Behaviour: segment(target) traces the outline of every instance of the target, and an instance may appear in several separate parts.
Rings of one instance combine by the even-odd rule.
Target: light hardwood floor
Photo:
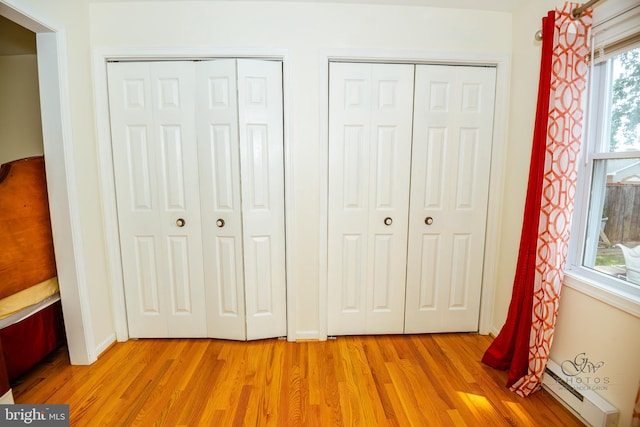
[[[492,369],[478,362],[492,338],[473,334],[435,334],[430,335],[343,337],[323,342],[305,342],[291,343],[281,340],[238,342],[203,339],[167,340],[147,339],[114,344],[92,366],[70,366],[65,347],[57,351],[13,388],[16,403],[69,403],[71,426],[255,426],[259,425],[300,426],[582,426],[580,422],[543,389],[526,400],[505,389],[506,373]]]

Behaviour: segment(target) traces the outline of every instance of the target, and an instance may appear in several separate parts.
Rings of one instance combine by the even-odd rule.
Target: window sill
[[[614,288],[581,274],[577,271],[573,270],[567,270],[562,284],[568,287],[594,298],[613,307],[623,311],[636,317],[640,318],[640,298],[636,296]]]

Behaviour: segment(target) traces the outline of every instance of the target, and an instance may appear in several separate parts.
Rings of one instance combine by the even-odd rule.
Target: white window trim
[[[640,290],[637,286],[582,265],[587,226],[592,175],[591,167],[593,159],[637,157],[637,152],[631,153],[610,153],[604,154],[595,152],[592,144],[585,142],[585,149],[582,154],[575,203],[572,231],[574,237],[570,241],[565,272],[564,285],[621,310],[636,317],[640,317]],[[606,19],[601,23],[595,23],[594,27],[596,36],[609,32],[617,26],[637,29],[637,22],[640,18],[640,9],[637,5],[620,13],[614,17]],[[585,135],[585,141],[589,141],[592,135],[598,139],[603,129],[602,122],[597,123],[589,123]],[[590,79],[590,98],[601,95],[604,92],[597,87],[601,82]],[[603,117],[602,110],[603,100],[598,99],[595,103],[590,99],[590,105],[599,105],[597,115]],[[586,110],[586,117],[591,117],[591,113]],[[617,29],[618,34],[627,34]],[[605,122],[604,127],[609,126]]]

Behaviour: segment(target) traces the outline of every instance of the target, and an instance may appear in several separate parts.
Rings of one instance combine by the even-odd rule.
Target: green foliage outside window
[[[621,151],[628,147],[640,148],[640,47],[620,55],[615,59],[618,63],[614,65],[614,72],[620,70],[613,83],[612,94],[612,105],[610,151]]]

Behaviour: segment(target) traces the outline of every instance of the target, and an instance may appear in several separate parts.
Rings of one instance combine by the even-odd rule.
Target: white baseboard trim
[[[296,339],[297,341],[306,340],[319,340],[320,335],[318,330],[308,330],[304,331],[296,331]]]
[[[490,335],[494,338],[497,337],[497,336],[501,330],[501,327],[497,327],[493,326],[490,328],[489,335]]]
[[[114,333],[110,335],[105,339],[105,340],[96,347],[96,354],[99,356],[116,341],[116,334]]]
[[[1,397],[0,398],[0,404],[15,404],[12,392],[12,389],[10,389]]]

